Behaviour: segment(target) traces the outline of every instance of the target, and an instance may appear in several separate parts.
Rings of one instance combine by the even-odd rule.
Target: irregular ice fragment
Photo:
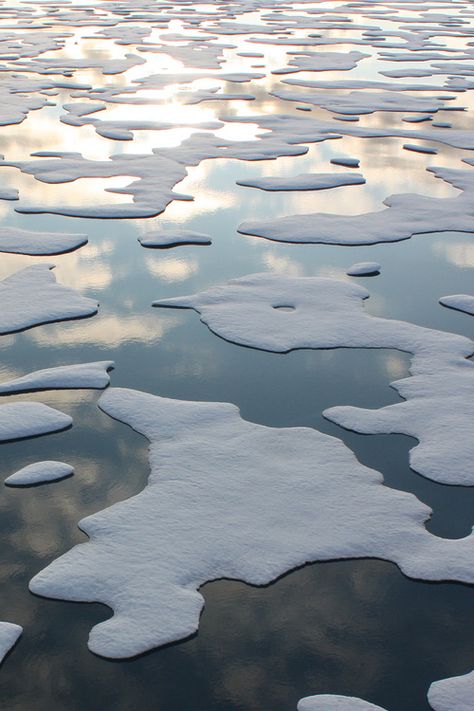
[[[74,473],[74,468],[66,463],[55,461],[42,461],[33,463],[24,467],[7,478],[4,483],[8,486],[15,487],[26,487],[60,480],[70,476]]]
[[[0,621],[0,665],[8,653],[13,647],[23,632],[23,628],[16,624],[3,621]]]

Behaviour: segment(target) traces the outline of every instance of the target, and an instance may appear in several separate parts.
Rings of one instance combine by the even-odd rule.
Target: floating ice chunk
[[[23,632],[23,628],[16,624],[0,621],[0,665],[8,653],[13,647]]]
[[[429,121],[433,118],[431,114],[426,114],[428,115],[412,116],[402,117],[402,121],[410,123],[420,123],[424,122]]]
[[[354,168],[358,168],[360,164],[359,159],[348,157],[340,156],[342,157],[336,157],[331,159],[329,163],[346,167]]]
[[[265,585],[287,571],[310,561],[364,557],[384,558],[396,562],[406,575],[429,580],[452,579],[474,582],[474,537],[450,541],[431,535],[423,525],[431,511],[411,494],[384,487],[381,474],[362,465],[341,441],[310,428],[271,428],[243,420],[234,404],[177,401],[127,389],[111,389],[102,396],[99,406],[112,417],[128,424],[150,440],[151,476],[143,492],[81,521],[80,526],[90,539],[59,558],[33,578],[29,588],[36,594],[67,600],[103,602],[115,611],[113,616],[92,629],[88,646],[94,653],[115,658],[134,656],[152,648],[187,637],[197,630],[204,600],[198,590],[206,581],[225,578],[242,580],[255,585]]]
[[[352,276],[371,276],[379,274],[381,269],[381,265],[376,262],[372,262],[361,262],[353,264],[346,272],[347,275]]]
[[[72,424],[72,417],[41,403],[33,402],[16,402],[0,405],[0,442],[37,436],[66,429]]]
[[[364,311],[362,301],[370,296],[366,289],[351,282],[318,277],[287,277],[271,274],[258,274],[237,279],[191,296],[166,299],[155,302],[155,306],[195,309],[213,332],[225,339],[238,344],[275,352],[285,352],[298,348],[391,348],[413,354],[411,369],[413,376],[391,384],[406,401],[375,410],[368,410],[351,407],[334,407],[324,411],[325,417],[348,429],[367,434],[400,433],[416,437],[420,443],[410,451],[410,464],[415,471],[436,481],[449,484],[474,485],[472,462],[474,458],[474,364],[467,359],[474,351],[474,342],[462,336],[421,327],[407,322],[374,317]]]
[[[4,481],[5,485],[13,487],[26,487],[60,480],[71,476],[74,472],[74,468],[66,463],[55,461],[41,461],[26,466],[10,476]]]
[[[438,152],[436,149],[419,144],[404,144],[403,147],[406,150],[419,153],[433,155],[437,154]]]
[[[428,693],[428,700],[430,705],[434,711],[472,711],[474,700],[474,671],[464,675],[441,680],[433,683],[430,687]]]
[[[258,188],[263,190],[272,191],[323,190],[343,186],[362,184],[366,182],[362,174],[356,173],[310,173],[308,174],[300,174],[296,176],[280,177],[264,177],[241,180],[236,181],[238,185]]]
[[[40,390],[55,389],[102,389],[110,385],[110,378],[108,371],[114,367],[114,361],[101,361],[74,365],[56,367],[35,371],[26,375],[0,384],[0,395]]]
[[[59,233],[43,232],[36,232],[13,227],[0,227],[0,252],[12,253],[39,256],[43,255],[48,256],[72,251],[82,246],[87,243],[87,236],[82,234]]]
[[[358,62],[370,55],[355,51],[342,53],[334,52],[308,52],[303,52],[293,53],[297,55],[290,59],[288,67],[272,71],[272,74],[284,74],[302,71],[331,71],[350,70],[356,67]]]
[[[73,290],[56,282],[54,275],[51,271],[54,265],[42,264],[36,264],[25,268],[0,282],[0,302],[2,306],[0,312],[0,335],[10,333],[46,323],[84,317],[95,314],[98,309],[98,303],[92,299],[82,296]]]
[[[19,193],[17,189],[9,188],[0,188],[0,200],[13,201],[15,201],[19,199]]]
[[[318,695],[304,698],[299,701],[297,707],[297,711],[386,711],[380,707],[358,698],[336,695]]]
[[[171,229],[162,229],[149,232],[143,237],[139,238],[139,242],[143,247],[156,248],[164,248],[182,245],[194,244],[197,245],[208,245],[212,243],[211,238],[207,234],[183,228],[173,228]]]
[[[474,315],[474,296],[470,295],[462,294],[452,295],[442,297],[438,300],[444,306],[467,313],[467,314]]]

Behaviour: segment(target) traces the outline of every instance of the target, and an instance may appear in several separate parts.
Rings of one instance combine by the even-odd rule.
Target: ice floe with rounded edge
[[[335,157],[329,160],[331,164],[343,166],[343,167],[358,168],[360,164],[360,160],[356,158],[340,156],[341,157]]]
[[[0,383],[0,395],[51,389],[102,389],[110,385],[110,377],[108,371],[114,367],[114,361],[99,361],[65,366],[61,366],[35,371],[21,377]]]
[[[98,303],[90,298],[82,296],[72,289],[56,282],[53,272],[54,265],[48,264],[34,264],[17,272],[0,282],[0,335],[18,331],[42,324],[64,320],[74,319],[93,315],[98,311]]]
[[[346,270],[346,274],[350,276],[371,276],[379,274],[381,270],[381,265],[376,262],[366,261],[368,262],[359,262],[354,264]]]
[[[0,227],[0,252],[22,254],[36,256],[49,256],[73,251],[87,243],[87,236],[83,234],[40,232],[31,231],[13,227]]]
[[[182,245],[210,245],[212,241],[209,235],[197,231],[181,228],[168,228],[166,229],[160,229],[147,232],[145,236],[139,238],[138,240],[143,247],[152,248],[165,248]]]
[[[126,423],[149,439],[151,474],[146,488],[140,494],[80,521],[80,527],[91,539],[63,555],[30,580],[30,590],[36,594],[59,599],[102,602],[112,609],[115,615],[92,628],[88,646],[94,653],[113,658],[131,657],[161,645],[185,638],[197,630],[204,601],[198,590],[205,582],[222,578],[241,580],[254,585],[266,585],[287,571],[309,562],[345,558],[374,557],[394,561],[407,576],[431,580],[456,580],[474,583],[474,537],[452,540],[437,538],[423,526],[431,511],[411,494],[386,487],[380,474],[362,465],[342,441],[310,428],[272,428],[243,420],[234,404],[177,401],[127,389],[111,389],[102,396],[99,405],[109,416]]]
[[[281,353],[295,349],[366,348],[396,349],[413,354],[410,370],[412,376],[391,384],[405,401],[374,410],[351,407],[333,407],[324,411],[324,417],[348,429],[367,434],[401,433],[417,438],[420,443],[410,451],[410,465],[417,473],[444,484],[474,485],[472,462],[474,458],[474,364],[468,359],[474,352],[474,343],[469,339],[459,335],[418,326],[408,322],[375,317],[363,309],[363,301],[369,297],[369,291],[353,282],[319,277],[288,277],[265,273],[243,277],[190,296],[161,299],[152,305],[160,307],[191,308],[200,313],[202,321],[216,334],[227,340],[240,345]]]
[[[432,167],[426,170],[464,192],[460,196],[448,198],[439,198],[410,193],[387,196],[382,203],[387,207],[379,211],[352,215],[324,213],[303,214],[277,218],[273,220],[243,222],[238,227],[238,231],[276,241],[302,243],[321,243],[346,245],[372,244],[382,242],[393,242],[408,239],[415,235],[448,231],[474,232],[474,171]]]
[[[321,190],[344,186],[364,184],[366,181],[362,174],[358,173],[309,173],[293,176],[283,177],[271,176],[237,180],[237,184],[241,186],[252,187],[268,191],[276,191]]]
[[[464,675],[445,679],[432,683],[428,692],[428,700],[430,705],[434,711],[472,711],[474,700],[474,671]]]
[[[345,53],[331,52],[308,52],[294,53],[294,56],[290,59],[286,68],[273,70],[272,74],[280,75],[302,71],[333,71],[350,70],[356,67],[359,62],[370,55],[355,51]]]
[[[386,711],[381,707],[358,698],[345,696],[324,694],[307,697],[300,700],[297,705],[297,711]]]
[[[57,461],[42,461],[33,463],[24,467],[8,477],[5,481],[5,485],[13,487],[27,487],[61,480],[74,474],[74,469],[71,465]]]
[[[430,155],[435,155],[439,152],[437,150],[431,147],[426,146],[419,144],[403,144],[403,149],[413,152]]]
[[[21,635],[24,629],[19,625],[10,622],[0,621],[0,665],[8,653],[14,646]]]
[[[71,426],[72,417],[41,403],[33,402],[16,402],[0,405],[0,442],[33,437],[63,430]]]
[[[456,295],[451,295],[442,297],[438,300],[442,305],[452,309],[458,310],[471,315],[474,315],[474,296],[465,294],[458,294]]]

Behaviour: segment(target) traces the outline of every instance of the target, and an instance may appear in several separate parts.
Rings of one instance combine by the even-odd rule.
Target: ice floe
[[[462,311],[468,314],[474,315],[474,296],[465,294],[459,294],[455,295],[451,295],[442,297],[439,300],[440,303],[445,306],[457,310]]]
[[[358,698],[345,696],[324,694],[307,697],[300,700],[297,705],[297,711],[386,711],[381,707]]]
[[[82,296],[72,289],[56,282],[52,269],[54,265],[44,264],[35,264],[19,271],[0,282],[0,299],[2,306],[0,313],[0,335],[22,330],[46,323],[90,316],[96,313],[98,309],[98,303],[90,298]]]
[[[23,628],[16,624],[3,621],[0,621],[0,665],[8,653],[13,647],[23,632]]]
[[[55,367],[36,371],[0,384],[0,395],[51,389],[102,389],[110,385],[110,377],[108,371],[114,367],[114,361],[97,361],[99,362],[84,363],[72,365]]]
[[[151,475],[147,486],[140,494],[80,521],[80,528],[91,538],[51,563],[30,581],[30,590],[37,594],[66,600],[103,602],[113,610],[115,615],[92,628],[88,647],[97,654],[114,658],[131,657],[152,648],[187,637],[197,630],[204,601],[198,589],[207,581],[222,578],[242,580],[255,585],[265,585],[287,571],[310,561],[363,557],[391,559],[409,576],[430,580],[458,580],[473,583],[474,536],[456,540],[441,539],[429,533],[424,525],[431,511],[411,494],[385,487],[381,474],[362,465],[341,441],[310,428],[272,428],[243,420],[234,404],[178,401],[126,389],[110,389],[101,397],[100,406],[109,416],[126,423],[149,439]]]
[[[294,176],[280,177],[274,176],[240,180],[236,181],[238,185],[257,188],[262,190],[273,191],[322,190],[343,186],[363,184],[366,182],[362,174],[356,173],[310,173],[308,174],[301,174]]]
[[[71,476],[74,472],[74,468],[70,465],[62,462],[54,461],[41,461],[26,466],[8,477],[5,481],[5,485],[13,487],[27,487],[60,480]]]
[[[143,247],[154,248],[166,248],[175,246],[192,244],[199,245],[207,245],[211,244],[211,238],[207,234],[183,228],[169,228],[165,229],[154,230],[146,233],[146,236],[139,238],[139,242]]]
[[[381,268],[380,264],[376,262],[369,262],[359,262],[354,264],[346,270],[346,274],[350,276],[371,276],[376,275],[380,272]]]
[[[72,417],[41,403],[33,402],[16,402],[0,405],[0,442],[26,438],[56,432],[68,428],[72,423]]]
[[[464,675],[441,680],[433,683],[430,687],[428,693],[428,700],[434,711],[472,711],[474,696],[474,671]]]
[[[38,256],[45,255],[54,255],[72,251],[82,246],[87,243],[87,236],[82,234],[38,232],[11,227],[0,227],[0,252],[21,254]]]
[[[418,326],[412,323],[375,317],[364,310],[363,303],[370,293],[359,285],[347,281],[318,277],[288,277],[272,274],[258,274],[240,278],[191,296],[162,299],[153,303],[159,307],[191,308],[200,313],[201,319],[214,332],[225,339],[238,344],[275,352],[284,352],[300,348],[391,348],[412,353],[411,372],[413,376],[391,384],[405,401],[375,410],[368,410],[352,407],[333,407],[324,411],[325,417],[348,429],[367,434],[402,433],[418,438],[419,444],[410,451],[410,464],[415,471],[436,481],[449,484],[474,485],[472,426],[474,411],[471,395],[474,385],[474,364],[467,359],[474,353],[474,342],[462,336]]]

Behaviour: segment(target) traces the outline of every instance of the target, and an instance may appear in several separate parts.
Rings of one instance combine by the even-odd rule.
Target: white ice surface
[[[350,276],[361,276],[374,275],[379,273],[381,269],[380,263],[367,261],[368,262],[362,262],[356,263],[347,269],[346,274]]]
[[[0,282],[0,334],[10,333],[46,323],[83,317],[95,314],[98,308],[97,302],[89,298],[80,295],[72,289],[56,282],[54,275],[51,270],[53,265],[40,263],[27,267]]]
[[[9,394],[39,390],[56,389],[77,389],[81,388],[102,389],[110,385],[110,378],[108,371],[114,367],[114,361],[97,361],[99,362],[84,363],[72,365],[55,367],[36,371],[0,384],[0,394]]]
[[[430,705],[434,711],[473,711],[474,707],[474,671],[464,675],[441,680],[433,683],[430,687],[428,693],[428,700]]]
[[[444,306],[467,313],[467,314],[474,315],[474,296],[465,294],[457,294],[442,297],[438,300]]]
[[[364,184],[366,181],[362,174],[358,173],[338,173],[318,173],[300,174],[295,176],[281,177],[260,177],[248,179],[243,179],[236,181],[238,185],[257,188],[269,191],[317,190],[329,189],[341,186]]]
[[[287,571],[311,561],[374,556],[396,562],[406,575],[429,580],[455,579],[474,583],[474,536],[456,540],[441,539],[429,533],[424,525],[431,511],[411,494],[385,487],[381,474],[362,465],[341,441],[310,428],[271,428],[243,420],[234,404],[177,401],[127,389],[110,389],[101,397],[100,407],[113,418],[125,422],[150,440],[150,479],[143,492],[81,521],[80,527],[90,538],[50,564],[29,582],[32,593],[67,600],[104,602],[115,614],[92,629],[88,647],[97,654],[117,658],[134,656],[152,648],[185,638],[197,630],[204,601],[198,590],[207,581],[223,578],[242,580],[255,585],[265,585]]]
[[[193,308],[201,314],[201,319],[214,332],[225,339],[241,345],[277,352],[285,352],[299,348],[384,348],[401,350],[412,354],[411,372],[413,376],[391,384],[406,401],[374,410],[368,410],[352,407],[333,407],[322,413],[329,419],[349,429],[364,433],[403,433],[419,439],[419,444],[409,452],[412,469],[436,481],[451,484],[474,485],[474,433],[474,364],[467,359],[474,351],[474,343],[469,339],[458,335],[422,327],[407,322],[374,317],[364,310],[362,301],[370,296],[366,289],[352,282],[318,277],[289,277],[264,273],[240,278],[191,296],[158,300],[154,305],[164,307]]]
[[[146,233],[146,236],[140,237],[139,242],[144,247],[158,248],[161,247],[168,247],[191,244],[202,245],[207,245],[211,244],[211,238],[207,234],[183,228],[170,228],[164,229],[154,230]]]
[[[72,417],[41,403],[33,402],[16,402],[0,405],[0,442],[37,436],[66,429],[72,424]]]
[[[15,644],[23,631],[22,627],[16,624],[0,621],[0,665],[5,657]]]
[[[0,252],[4,252],[37,256],[58,254],[75,250],[79,247],[87,243],[87,236],[83,234],[55,233],[47,232],[37,232],[11,227],[0,227]]]
[[[316,695],[301,699],[297,705],[297,711],[386,711],[380,707],[358,698],[338,695]]]
[[[24,487],[37,485],[43,483],[51,482],[60,480],[73,474],[74,470],[72,466],[62,462],[56,461],[41,461],[26,466],[8,477],[4,483],[9,486],[16,487]]]

